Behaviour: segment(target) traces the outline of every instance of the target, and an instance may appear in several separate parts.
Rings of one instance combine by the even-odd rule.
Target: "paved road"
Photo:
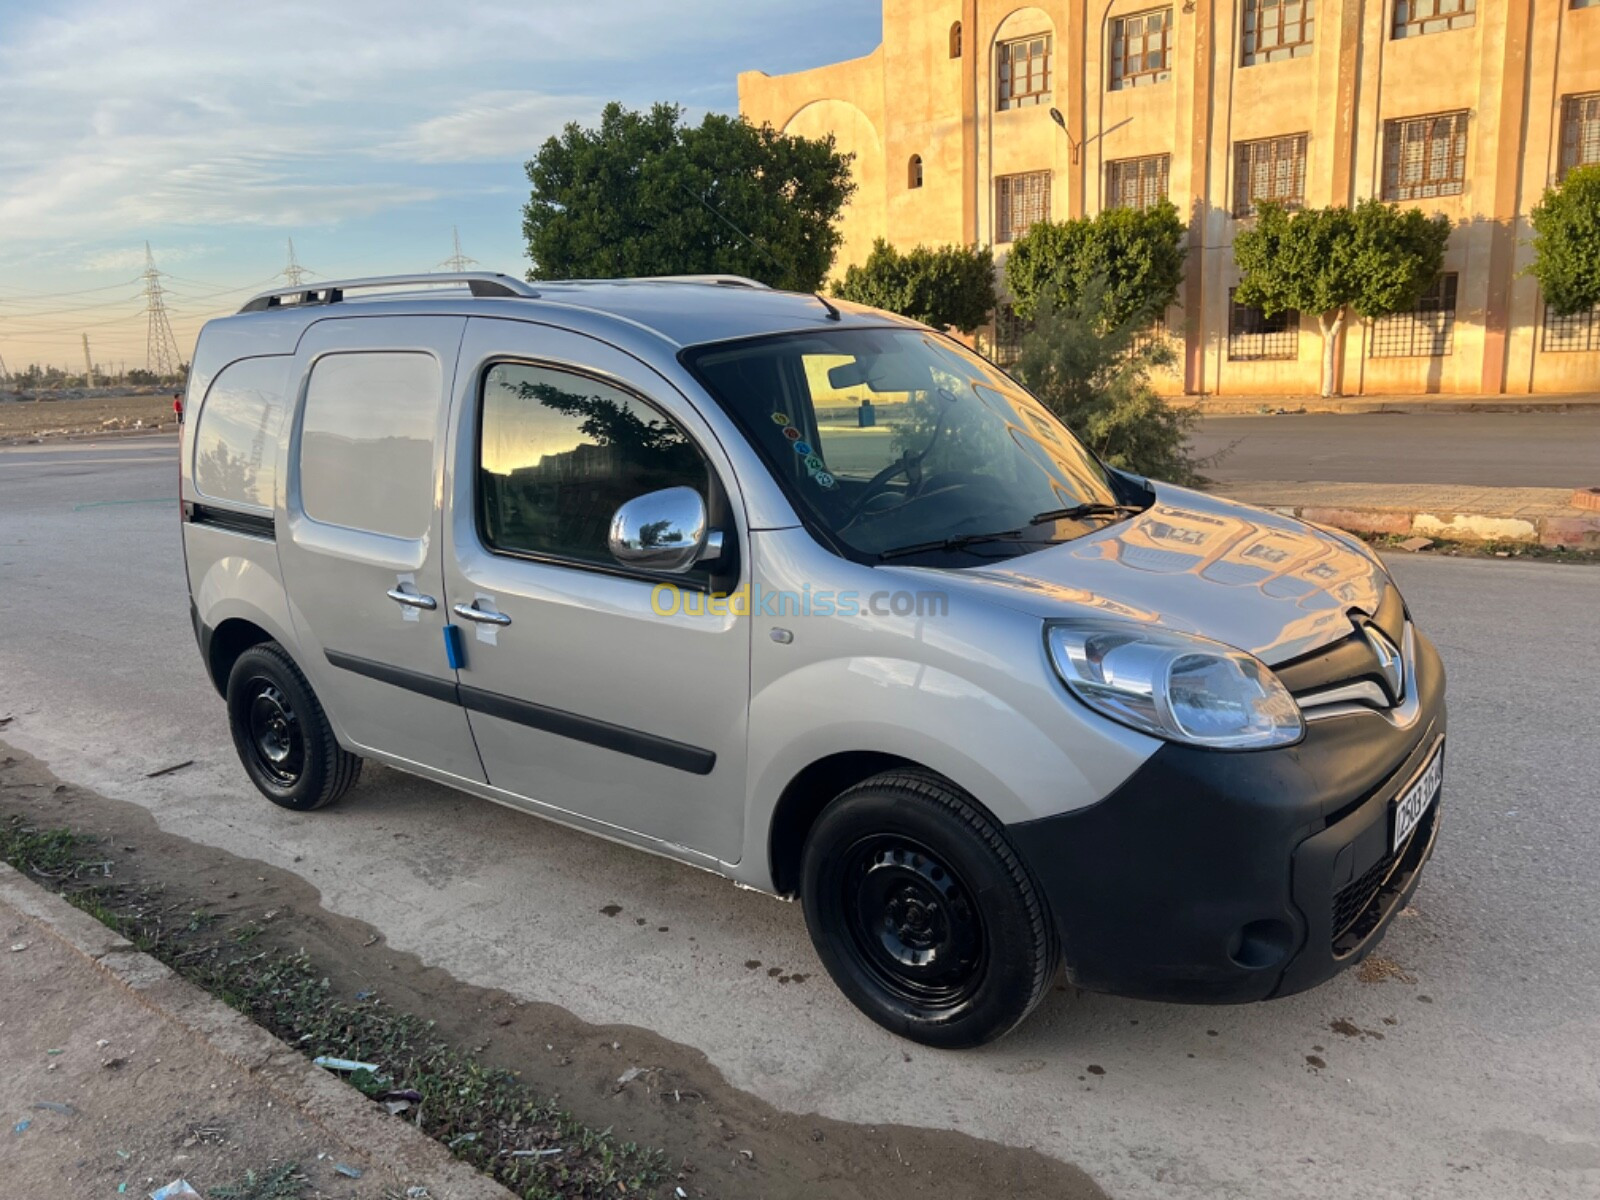
[[[17,717],[2,736],[45,759],[60,776],[152,809],[165,829],[304,875],[332,909],[373,923],[393,946],[470,982],[565,1006],[588,1021],[632,1023],[701,1049],[736,1083],[788,1108],[852,1120],[947,1127],[1039,1149],[1084,1167],[1118,1200],[1320,1197],[1565,1198],[1600,1195],[1600,825],[1594,804],[1600,744],[1590,733],[1600,700],[1599,570],[1532,563],[1404,558],[1394,568],[1419,618],[1440,643],[1451,671],[1453,721],[1443,842],[1409,916],[1398,921],[1383,949],[1417,980],[1364,983],[1348,975],[1305,995],[1262,1006],[1205,1010],[1054,992],[1031,1022],[1002,1043],[978,1052],[941,1055],[900,1042],[858,1017],[821,974],[797,908],[733,888],[723,881],[386,771],[372,770],[345,803],[323,814],[286,814],[253,794],[234,760],[220,704],[203,677],[185,613],[170,443],[0,450],[0,713]],[[747,959],[813,974],[804,986],[779,987]],[[649,919],[647,928],[599,915],[608,903]],[[145,773],[192,757],[197,766],[156,781]],[[1345,1036],[1329,1027],[1342,1020],[1374,1036]]]
[[[1203,472],[1218,481],[1312,481],[1475,484],[1482,486],[1600,486],[1600,410],[1568,413],[1476,413],[1316,414],[1272,416],[1221,416],[1204,419],[1194,441],[1197,453],[1205,457],[1228,449],[1226,456]]]

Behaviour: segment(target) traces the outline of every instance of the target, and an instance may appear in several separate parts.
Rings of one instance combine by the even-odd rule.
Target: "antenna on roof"
[[[813,295],[823,306],[827,312],[827,320],[838,321],[842,319],[840,312],[822,293],[818,292]]]
[[[698,194],[680,182],[675,185],[687,195],[696,200],[749,244],[766,256],[768,260],[785,272],[786,276],[792,278],[795,273],[792,267],[781,260],[765,245],[741,228],[702,195]]]

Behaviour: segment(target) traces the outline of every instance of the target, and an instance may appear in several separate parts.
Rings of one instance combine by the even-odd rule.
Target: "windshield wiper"
[[[1086,503],[1070,507],[1043,512],[1031,518],[1030,525],[1035,526],[1062,520],[1074,520],[1094,516],[1119,516],[1140,514],[1144,509],[1134,506],[1118,504],[1094,503]]]
[[[1029,533],[1030,529],[1014,529],[1005,531],[970,534],[904,546],[881,552],[876,557],[881,561],[915,554],[939,551],[956,551],[973,545],[997,541],[1011,540],[1023,537]]]

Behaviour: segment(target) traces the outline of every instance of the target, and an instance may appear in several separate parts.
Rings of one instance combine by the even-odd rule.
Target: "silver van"
[[[1344,534],[1109,468],[1002,371],[950,338],[900,317],[726,277],[528,284],[502,275],[461,274],[350,281],[264,294],[201,332],[182,439],[181,498],[193,627],[248,776],[274,804],[310,811],[348,792],[365,758],[801,900],[817,953],[843,992],[875,1022],[939,1047],[973,1046],[1004,1034],[1031,1012],[1062,965],[1075,986],[1156,1000],[1241,1003],[1303,991],[1364,957],[1414,890],[1438,834],[1445,725],[1444,670],[1377,557]]]

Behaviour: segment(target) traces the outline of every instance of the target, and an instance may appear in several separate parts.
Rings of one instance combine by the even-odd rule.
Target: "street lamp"
[[[1048,114],[1052,120],[1062,131],[1067,137],[1071,151],[1071,165],[1078,165],[1081,143],[1074,140],[1067,126],[1065,117],[1057,107],[1051,107]]]

